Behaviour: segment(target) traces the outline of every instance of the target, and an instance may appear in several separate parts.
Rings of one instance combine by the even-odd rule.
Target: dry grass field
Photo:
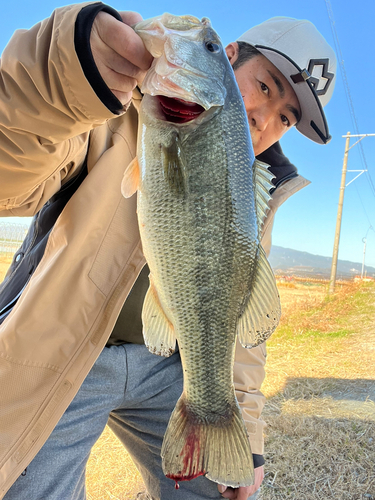
[[[263,416],[267,423],[265,438],[266,455],[265,478],[259,500],[293,499],[298,500],[375,500],[375,284],[352,284],[340,285],[334,297],[327,300],[326,285],[307,282],[279,283],[283,312],[281,324],[268,343],[267,376],[263,388],[267,401]],[[91,453],[87,471],[88,500],[133,500],[143,488],[143,483],[130,458],[107,427]],[[2,265],[0,260],[0,281],[7,264]]]
[[[0,253],[0,283],[1,283],[11,262],[11,257],[5,256],[4,255]]]
[[[300,500],[325,499],[375,499],[375,306],[375,284],[343,286],[332,300],[327,301],[324,287],[311,286],[307,283],[297,285],[295,289],[279,287],[282,299],[284,314],[279,328],[268,344],[267,378],[263,387],[267,402],[263,416],[268,424],[266,431],[266,476],[261,496],[263,500],[291,498]]]

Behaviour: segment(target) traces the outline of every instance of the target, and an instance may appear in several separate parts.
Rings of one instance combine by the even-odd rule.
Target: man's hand
[[[120,12],[123,22],[119,21],[108,13],[100,12],[96,17],[93,25],[90,37],[91,50],[97,67],[103,79],[109,88],[122,104],[127,104],[130,100],[132,96],[132,91],[143,79],[152,62],[152,56],[146,49],[141,39],[130,26],[142,20],[142,17],[137,12]]]
[[[246,487],[233,488],[224,486],[222,485],[218,485],[218,489],[224,498],[239,500],[246,500],[258,490],[264,478],[264,467],[262,466],[255,469],[254,470],[255,477],[254,481],[254,485]]]

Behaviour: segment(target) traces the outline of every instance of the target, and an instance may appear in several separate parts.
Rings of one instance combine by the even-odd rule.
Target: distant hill
[[[272,248],[269,260],[275,274],[293,275],[328,278],[330,277],[331,269],[332,257],[326,257],[277,246],[272,246]],[[356,275],[361,275],[362,263],[338,260],[337,269],[337,278],[347,279]],[[365,266],[365,270],[368,276],[375,276],[375,267]]]

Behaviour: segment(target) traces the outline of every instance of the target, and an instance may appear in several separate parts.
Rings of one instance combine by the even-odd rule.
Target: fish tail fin
[[[190,480],[202,475],[215,482],[233,487],[248,486],[254,484],[254,474],[252,454],[246,429],[238,406],[234,404],[232,414],[228,417],[218,417],[216,423],[210,423],[197,415],[189,408],[183,394],[178,402],[169,422],[162,446],[161,454],[163,461],[163,470],[165,475],[176,482]]]

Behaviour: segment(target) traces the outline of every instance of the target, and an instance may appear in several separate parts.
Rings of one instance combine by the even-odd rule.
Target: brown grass
[[[271,499],[346,499],[350,500],[372,498],[375,486],[374,457],[374,447],[375,423],[367,420],[355,419],[352,415],[348,418],[326,418],[313,416],[282,414],[277,417],[268,417],[266,476],[261,496],[262,500]]]
[[[108,427],[106,427],[100,439],[93,448],[88,465],[86,479],[88,500],[131,500],[135,499],[138,492],[145,490],[144,483],[133,462],[128,454],[120,442]]]
[[[8,256],[0,253],[0,283],[1,283],[11,262],[12,258]]]
[[[375,288],[353,284],[341,288],[333,299],[327,301],[324,294],[319,293],[314,297],[312,286],[304,297],[286,296],[281,288],[282,301],[286,304],[280,327],[268,343],[267,377],[262,389],[268,399],[263,415],[268,424],[265,437],[266,457],[266,475],[261,496],[261,500],[282,499],[346,499],[350,500],[375,498],[375,387],[373,366],[375,362],[374,304]]]
[[[375,500],[375,385],[374,378],[375,354],[374,285],[341,284],[334,298],[326,300],[327,286],[319,283],[278,283],[283,309],[280,326],[268,343],[267,377],[262,389],[268,400],[262,416],[268,424],[265,435],[266,461],[266,475],[259,500],[289,499],[300,500]],[[111,431],[107,427],[91,453],[87,470],[87,494],[89,500],[133,500],[138,492],[144,489],[142,480],[128,455]],[[0,262],[0,278],[9,264]]]

